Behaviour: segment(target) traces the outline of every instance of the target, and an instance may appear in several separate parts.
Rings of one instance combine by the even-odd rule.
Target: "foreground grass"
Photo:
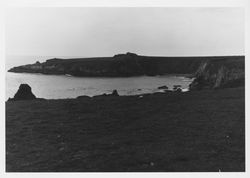
[[[136,96],[118,97],[100,97],[81,99],[72,99],[58,100],[6,102],[6,171],[14,172],[41,171],[63,172],[76,171],[144,171],[168,171],[172,172],[179,171],[245,171],[245,138],[244,89],[239,87],[234,89],[213,90],[174,94],[161,94],[147,95],[142,98]]]

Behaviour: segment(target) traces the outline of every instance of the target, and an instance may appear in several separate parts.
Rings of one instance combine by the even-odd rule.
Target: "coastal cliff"
[[[215,60],[215,59],[204,61],[199,67],[196,72],[194,76],[195,77],[194,81],[190,84],[190,90],[212,89],[225,88],[244,86],[245,82],[245,72],[244,67],[245,69],[244,61],[244,57],[240,58],[241,57],[234,57],[236,58],[220,59]]]
[[[63,59],[56,58],[50,59],[43,63],[37,62],[33,64],[24,65],[11,68],[8,72],[27,73],[58,74],[68,74],[74,76],[99,77],[125,77],[146,75],[149,76],[172,74],[188,74],[195,79],[190,86],[191,90],[210,88],[216,88],[238,86],[244,86],[244,56],[226,56],[204,57],[167,57],[143,56],[128,52],[125,54],[118,54],[111,57],[85,58]]]
[[[145,75],[152,76],[156,75],[173,74],[190,74],[194,73],[204,59],[211,58],[209,57],[162,57],[142,56],[132,53],[127,53],[125,54],[119,54],[112,57],[85,58],[65,59],[53,58],[55,59],[49,59],[45,62],[42,63],[38,62],[31,64],[14,67],[9,70],[9,72],[15,72],[20,73],[24,72],[29,73],[56,74],[68,74],[74,76],[90,76],[119,77],[136,76]]]

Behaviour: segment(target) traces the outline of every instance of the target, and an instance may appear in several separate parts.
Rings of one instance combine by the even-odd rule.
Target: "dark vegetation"
[[[244,87],[223,89],[194,91],[184,93],[173,92],[149,94],[141,96],[115,96],[81,97],[77,99],[10,101],[6,102],[6,171],[10,172],[47,171],[57,172],[82,171],[144,171],[168,171],[173,172],[206,171],[245,171],[245,118]]]

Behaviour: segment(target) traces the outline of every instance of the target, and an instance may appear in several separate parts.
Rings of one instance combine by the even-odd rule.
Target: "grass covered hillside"
[[[224,171],[245,171],[245,118],[244,87],[223,89],[194,91],[184,93],[175,92],[148,94],[142,96],[102,96],[90,98],[53,100],[6,101],[6,171],[10,172],[47,171],[57,172],[80,171],[144,171],[166,171],[170,172],[197,171],[213,172]]]

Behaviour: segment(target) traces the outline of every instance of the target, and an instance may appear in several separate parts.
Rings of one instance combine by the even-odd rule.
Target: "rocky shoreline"
[[[237,87],[246,85],[245,84],[245,69],[244,60],[236,60],[230,59],[232,60],[228,60],[224,61],[222,60],[206,61],[201,64],[197,70],[194,75],[195,79],[194,80],[190,85],[190,90],[212,89],[225,88]]]
[[[30,86],[27,84],[20,84],[19,88],[13,98],[10,98],[6,101],[10,101],[29,100],[47,100],[44,98],[39,98],[37,97],[33,94],[31,86]],[[131,96],[140,97],[140,98],[144,96],[149,95],[160,93],[175,93],[186,92],[183,88],[182,90],[181,85],[174,85],[173,89],[171,90],[165,85],[163,86],[158,87],[159,92],[150,93],[146,93],[134,95],[123,95],[126,96]],[[117,90],[115,88],[110,94],[108,93],[104,93],[100,95],[96,95],[91,97],[86,95],[81,95],[76,97],[75,99],[80,99],[84,98],[85,99],[89,98],[104,97],[116,97],[120,96]]]

